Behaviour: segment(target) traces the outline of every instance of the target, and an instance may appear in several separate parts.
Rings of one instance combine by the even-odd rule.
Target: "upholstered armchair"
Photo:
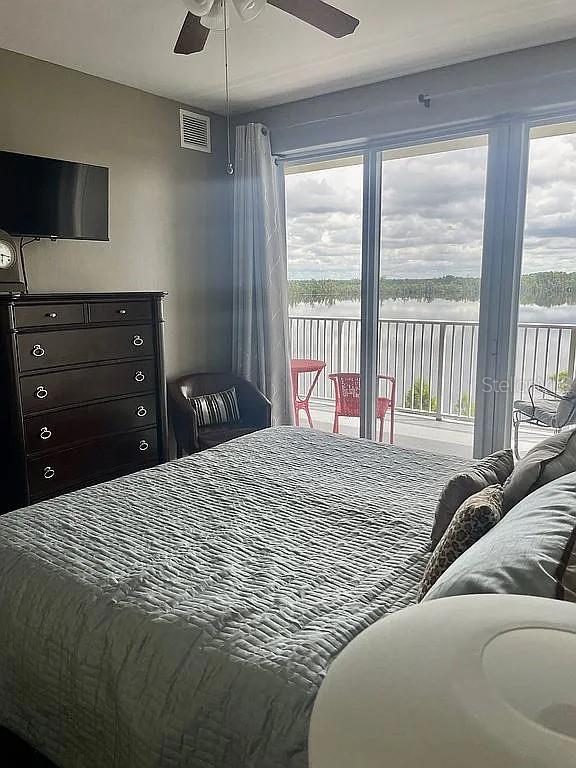
[[[271,403],[253,384],[241,377],[231,373],[194,373],[185,375],[168,384],[168,401],[169,413],[175,436],[179,458],[185,453],[194,453],[217,445],[267,427],[271,426]],[[237,422],[199,426],[197,417],[190,403],[189,398],[225,391],[235,387],[241,419]]]

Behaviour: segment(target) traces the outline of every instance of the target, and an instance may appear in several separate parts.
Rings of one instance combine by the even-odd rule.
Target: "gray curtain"
[[[234,366],[237,373],[252,381],[272,401],[272,420],[275,425],[294,423],[289,368],[289,346],[287,292],[287,258],[283,185],[271,148],[269,134],[266,128],[258,123],[236,127],[233,254],[234,268]]]

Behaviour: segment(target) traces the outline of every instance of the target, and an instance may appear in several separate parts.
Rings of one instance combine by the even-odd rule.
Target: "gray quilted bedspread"
[[[304,768],[307,763],[307,729],[315,695],[330,662],[353,637],[377,619],[414,601],[424,565],[435,500],[445,480],[467,462],[294,428],[264,431],[210,451],[5,515],[0,520],[0,723],[17,732],[63,768]]]

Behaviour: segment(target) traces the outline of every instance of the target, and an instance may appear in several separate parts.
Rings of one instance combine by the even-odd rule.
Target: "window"
[[[327,431],[332,431],[334,414],[334,388],[336,384],[328,376],[343,371],[360,373],[360,312],[361,292],[363,159],[356,157],[288,168],[286,177],[289,301],[291,352],[293,360],[311,359],[325,364],[315,382],[316,371],[312,362],[307,373],[305,363],[300,364],[300,373],[294,374],[293,381],[298,381],[298,390],[302,398],[311,397],[311,420],[315,427]],[[359,419],[352,417],[343,420],[342,430],[358,436]]]
[[[530,145],[525,224],[516,361],[515,399],[530,402],[529,393],[530,385],[537,384],[564,395],[574,377],[576,347],[576,123],[563,124],[534,128],[530,133]],[[519,431],[520,452],[524,452],[546,436],[541,427],[527,425]],[[542,399],[543,393],[536,391],[535,396]]]
[[[470,138],[422,145],[382,153],[382,181],[378,375],[394,378],[396,407],[396,443],[454,455],[471,456],[473,448],[476,375],[488,136]],[[391,379],[379,379],[379,396],[390,397]]]

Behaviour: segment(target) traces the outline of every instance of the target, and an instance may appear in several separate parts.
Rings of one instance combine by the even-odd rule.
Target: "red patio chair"
[[[338,373],[329,375],[329,379],[334,383],[336,402],[333,429],[333,433],[339,433],[339,417],[360,417],[360,374],[354,373]],[[376,418],[380,422],[379,437],[379,442],[383,442],[384,424],[384,419],[389,410],[390,414],[390,443],[394,443],[394,430],[396,383],[395,377],[380,374],[377,381],[384,380],[390,384],[390,397],[378,397],[376,403]]]

